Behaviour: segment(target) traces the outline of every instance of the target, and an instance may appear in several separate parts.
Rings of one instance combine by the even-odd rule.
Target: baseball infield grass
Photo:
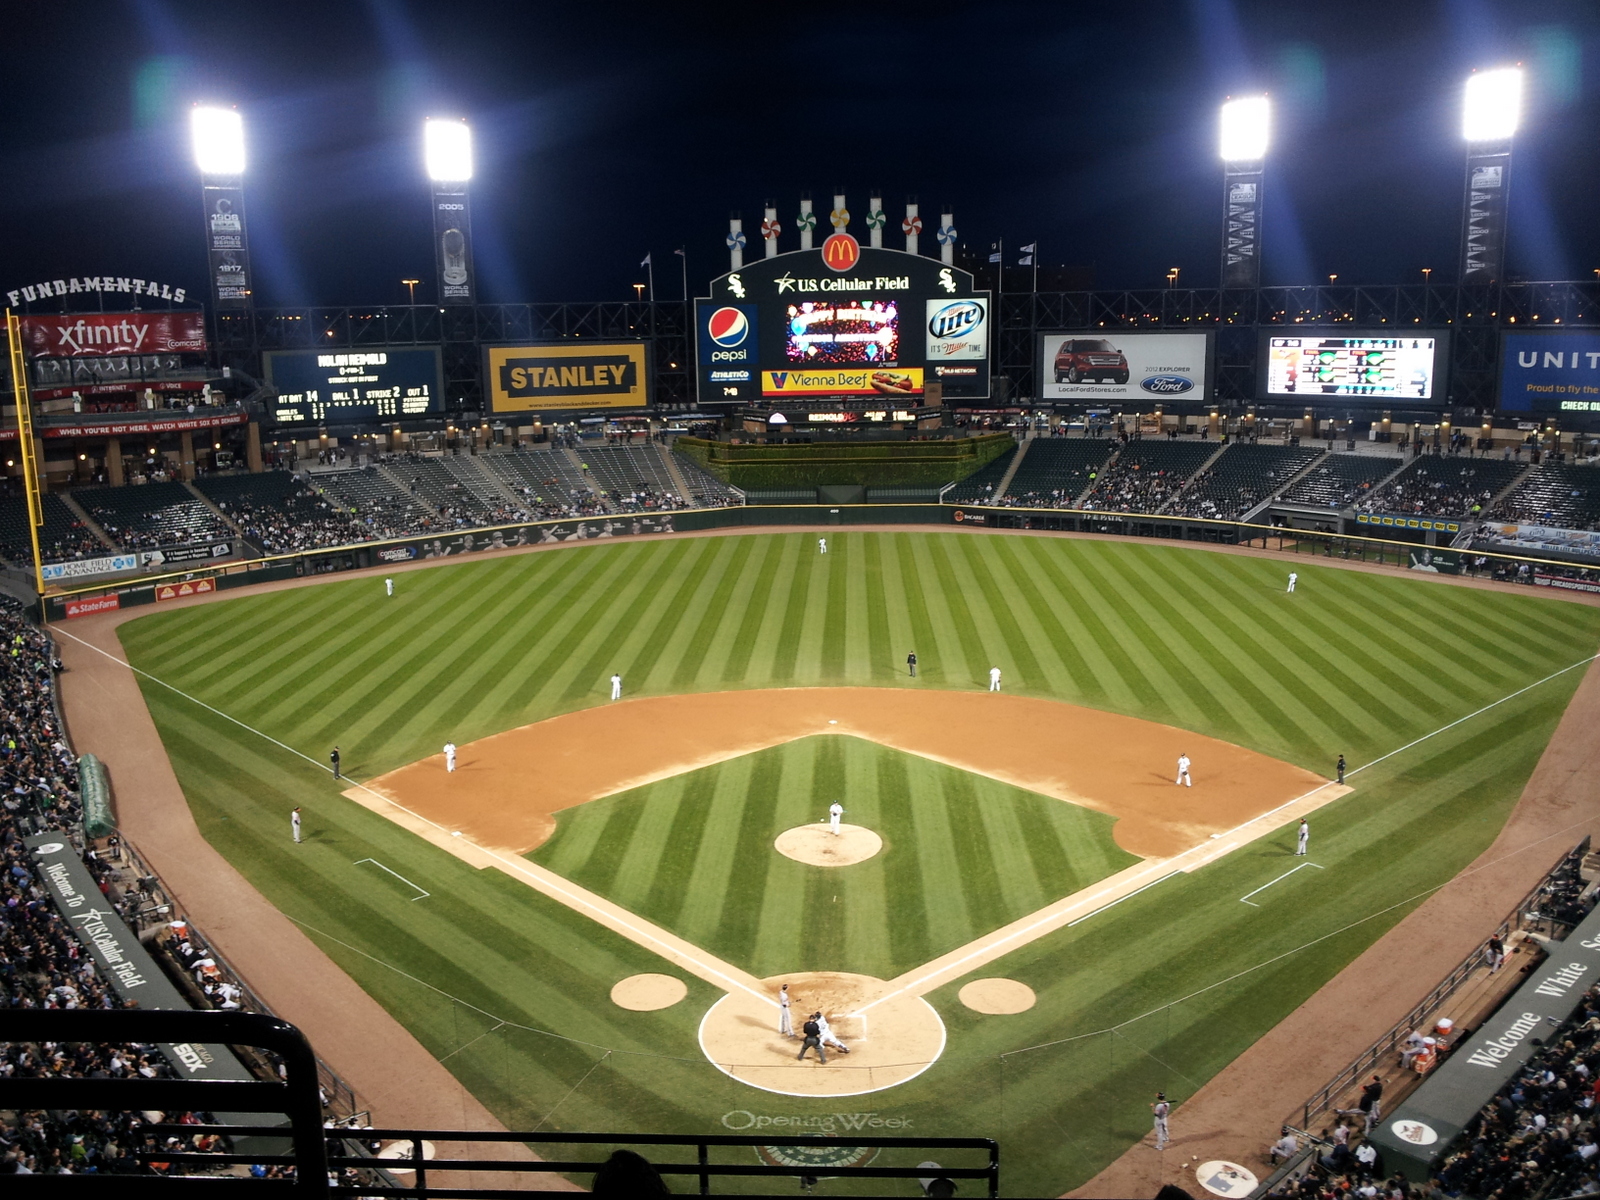
[[[1007,1194],[1056,1194],[1088,1177],[1147,1131],[1149,1095],[1161,1087],[1180,1102],[1493,840],[1582,674],[1574,669],[1350,778],[1357,790],[1312,818],[1314,863],[1245,905],[1238,900],[1290,866],[1291,828],[1024,947],[983,970],[1032,985],[1039,1004],[1020,1016],[978,1016],[955,1000],[961,980],[928,996],[950,1030],[944,1058],[909,1085],[843,1102],[774,1096],[732,1082],[698,1054],[695,1027],[718,992],[691,976],[687,1000],[659,1013],[624,1012],[607,998],[618,978],[666,968],[658,958],[500,874],[473,869],[343,798],[320,764],[338,742],[348,774],[362,779],[487,734],[607,700],[607,676],[620,670],[630,695],[817,684],[881,685],[894,703],[918,688],[983,688],[998,664],[1010,690],[1114,710],[1223,738],[1327,774],[1340,751],[1358,768],[1596,652],[1600,611],[1534,593],[1506,594],[1304,564],[1293,597],[1281,562],[1176,547],[936,532],[832,532],[823,558],[812,534],[762,534],[576,547],[402,574],[392,601],[372,575],[141,617],[120,630],[131,661],[160,679],[316,760],[309,763],[157,684],[143,689],[202,831],[261,889],[382,1002],[514,1129],[721,1132],[776,1115],[846,1128],[857,1111],[907,1119],[910,1133],[1000,1137]],[[797,742],[566,813],[537,857],[756,973],[829,966],[886,977],[1122,864],[1102,818],[954,771],[840,737]],[[782,861],[743,819],[753,793],[770,794],[774,824],[818,819],[840,785],[852,816],[914,814],[915,834],[885,827],[886,853],[844,872],[873,904],[824,901],[819,869]],[[913,848],[956,865],[950,879],[907,868]],[[287,813],[304,805],[308,843],[290,844]],[[362,859],[372,858],[432,893],[413,903],[414,891]],[[918,651],[921,679],[906,678],[903,658]]]

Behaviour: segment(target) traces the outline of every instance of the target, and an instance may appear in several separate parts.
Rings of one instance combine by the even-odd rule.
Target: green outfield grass
[[[1253,909],[1237,898],[1283,872],[1293,837],[1288,829],[986,966],[1034,986],[1040,1003],[1018,1017],[978,1017],[955,1000],[960,980],[929,997],[951,1031],[944,1059],[910,1085],[850,1101],[814,1102],[762,1093],[727,1080],[698,1055],[694,1029],[717,993],[693,978],[686,1002],[658,1013],[622,1012],[606,998],[617,978],[664,963],[496,872],[477,872],[343,798],[320,764],[337,741],[350,774],[366,778],[457,743],[606,700],[606,676],[621,670],[631,695],[819,684],[981,689],[995,663],[1013,689],[1199,730],[1326,773],[1340,751],[1356,768],[1596,652],[1600,611],[1537,593],[1512,594],[1171,546],[936,532],[832,532],[823,558],[812,534],[765,534],[574,547],[402,574],[392,601],[372,576],[149,615],[121,627],[135,665],[316,760],[303,760],[148,681],[144,691],[202,831],[267,895],[299,922],[513,1128],[723,1132],[725,1115],[874,1111],[909,1118],[924,1135],[993,1133],[1003,1141],[1007,1194],[1056,1194],[1102,1167],[1148,1128],[1148,1095],[1160,1086],[1181,1101],[1491,841],[1532,770],[1581,674],[1573,670],[1351,778],[1357,789],[1313,820],[1312,869],[1273,887]],[[745,822],[708,819],[766,756],[813,755],[813,778],[876,777],[884,811],[902,795],[878,767],[852,766],[846,738],[789,745],[706,773],[705,794],[672,780],[568,814],[540,857],[654,914],[704,930],[707,947],[760,974],[811,964],[881,972],[922,954],[869,927],[840,926],[839,957],[784,963],[783,891],[813,884],[743,838]],[[975,927],[1001,924],[1033,883],[992,878],[1004,865],[996,844],[961,848],[960,902]],[[1057,879],[1116,869],[1098,819],[1060,807],[1053,820],[1089,821]],[[728,906],[774,889],[772,914],[699,915],[719,856],[738,858]],[[892,870],[890,856],[842,872],[880,872],[886,912],[927,912],[928,880]],[[969,802],[941,783],[932,801],[989,829],[1005,795],[972,781]],[[814,820],[827,800],[798,788],[778,798]],[[425,901],[372,865],[351,865],[370,856],[434,893]],[[306,807],[308,844],[289,844],[288,811]],[[1015,819],[1047,800],[1013,793]],[[922,678],[906,679],[902,660],[915,648]],[[1283,594],[1289,564],[1301,572],[1298,593]]]
[[[531,858],[761,977],[797,970],[842,970],[890,979],[1140,860],[1111,841],[1114,818],[855,738],[829,735],[805,738],[587,804],[561,817],[558,833]],[[778,833],[814,821],[835,797],[846,803],[848,821],[880,832],[886,844],[878,856],[845,870],[809,867],[770,851]]]

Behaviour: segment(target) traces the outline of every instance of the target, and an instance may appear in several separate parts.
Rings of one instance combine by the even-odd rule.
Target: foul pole
[[[39,540],[39,530],[43,520],[35,437],[32,422],[31,401],[27,381],[26,360],[17,316],[8,308],[5,313],[13,387],[18,418],[19,442],[35,576],[36,591],[42,597],[45,590],[42,572],[42,559]]]

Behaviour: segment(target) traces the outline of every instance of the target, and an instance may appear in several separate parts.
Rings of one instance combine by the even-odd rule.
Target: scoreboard
[[[1445,335],[1438,333],[1399,336],[1389,333],[1326,335],[1313,332],[1293,335],[1263,334],[1261,397],[1319,399],[1330,397],[1378,402],[1411,402],[1425,406],[1442,406],[1446,400],[1443,381]]]
[[[441,350],[436,347],[380,347],[330,352],[310,351],[269,351],[264,354],[265,379],[280,393],[272,403],[274,420],[281,425],[369,422],[425,415],[444,411]]]
[[[974,290],[972,274],[934,259],[899,251],[862,246],[846,233],[831,235],[819,248],[764,258],[712,280],[709,297],[695,300],[698,399],[700,404],[807,403],[823,399],[879,401],[899,407],[988,398],[990,391],[989,343],[992,317],[989,293]]]

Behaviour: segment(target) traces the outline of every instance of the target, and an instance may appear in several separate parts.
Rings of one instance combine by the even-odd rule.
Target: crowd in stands
[[[1113,469],[1098,473],[1081,506],[1085,510],[1155,513],[1180,492],[1188,481],[1188,476],[1176,470],[1146,462],[1136,451],[1123,450]]]
[[[335,507],[307,485],[299,485],[298,490],[273,502],[263,499],[253,502],[243,498],[234,501],[216,500],[217,507],[240,528],[247,540],[270,554],[337,546],[390,535],[384,532],[374,532],[371,520],[363,520],[347,510]]]
[[[1491,500],[1525,469],[1521,464],[1492,459],[1476,459],[1451,456],[1430,456],[1417,460],[1401,474],[1364,497],[1356,506],[1361,511],[1397,513],[1422,516],[1480,516]]]

